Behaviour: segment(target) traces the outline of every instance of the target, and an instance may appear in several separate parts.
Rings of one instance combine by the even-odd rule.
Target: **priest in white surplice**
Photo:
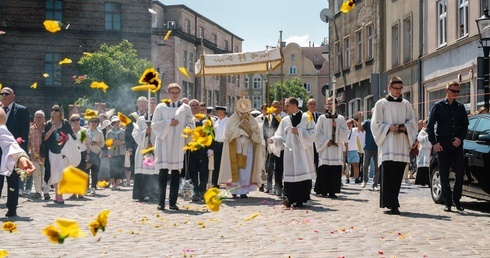
[[[316,126],[317,134],[315,142],[317,151],[319,155],[318,163],[317,176],[314,189],[315,192],[329,198],[337,198],[336,193],[340,193],[341,185],[342,167],[344,163],[344,156],[343,152],[345,147],[344,142],[346,142],[348,137],[349,131],[344,117],[333,113],[333,98],[329,97],[327,100],[327,113],[318,118]]]
[[[179,172],[183,168],[185,151],[183,149],[186,143],[185,138],[181,136],[184,128],[187,127],[193,128],[195,127],[191,110],[188,105],[179,101],[181,90],[181,86],[175,83],[171,83],[168,87],[167,93],[171,102],[167,105],[166,103],[160,103],[156,108],[152,119],[151,128],[156,137],[155,144],[155,157],[156,161],[155,168],[159,170],[159,203],[158,210],[165,210],[165,204],[167,180],[169,169],[171,172],[171,177],[169,203],[169,209],[176,210],[180,209],[176,206],[179,188]]]
[[[240,195],[241,198],[247,198],[248,191],[255,191],[262,181],[260,175],[264,161],[262,150],[260,129],[257,122],[254,117],[250,114],[251,110],[251,101],[245,98],[242,98],[236,102],[236,112],[230,117],[225,129],[225,140],[223,146],[223,155],[222,155],[220,172],[218,180],[219,183],[225,183],[228,189],[233,188],[239,188],[232,191],[233,196]]]
[[[133,190],[133,199],[136,199],[140,201],[147,201],[158,198],[158,178],[159,170],[156,169],[153,163],[155,159],[153,150],[143,155],[141,151],[154,146],[155,144],[156,136],[148,125],[148,115],[144,116],[139,116],[134,124],[134,128],[132,132],[132,136],[138,146],[135,153],[135,172]]]
[[[389,95],[385,98],[378,100],[375,105],[372,118],[371,127],[374,139],[378,147],[378,158],[381,169],[381,178],[380,207],[391,209],[384,213],[399,215],[400,213],[398,207],[400,207],[398,197],[405,168],[410,159],[409,155],[410,147],[415,141],[417,133],[417,124],[412,106],[410,102],[402,98],[403,83],[400,77],[394,76],[390,81],[388,87]]]
[[[276,131],[274,136],[267,140],[270,143],[274,143],[274,148],[279,148],[285,144],[284,155],[284,205],[288,207],[292,205],[299,208],[304,207],[304,203],[310,199],[311,183],[312,178],[315,172],[313,149],[313,145],[316,135],[316,126],[312,116],[302,112],[298,108],[298,100],[293,97],[286,99],[285,106],[289,115],[285,116],[281,121]]]

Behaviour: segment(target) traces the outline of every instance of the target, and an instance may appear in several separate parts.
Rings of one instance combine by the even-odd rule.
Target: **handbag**
[[[125,168],[130,168],[131,166],[130,161],[130,157],[131,153],[128,149],[125,154],[124,165]]]
[[[61,150],[61,154],[63,155],[63,158],[66,158],[68,165],[72,165],[72,166],[76,167],[80,164],[81,160],[81,153],[80,149],[78,145],[71,134],[68,134],[68,136],[66,142]]]

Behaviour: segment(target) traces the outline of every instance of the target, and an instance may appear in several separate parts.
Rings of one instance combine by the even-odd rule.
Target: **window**
[[[344,69],[346,69],[350,68],[350,62],[351,58],[350,53],[350,37],[345,37],[347,38],[344,38],[345,57],[344,62]]]
[[[295,61],[295,55],[293,54],[290,55],[290,60],[293,61]]]
[[[212,96],[212,92],[211,90],[207,90],[207,106],[212,106],[211,100]]]
[[[374,36],[373,25],[371,24],[367,26],[366,25],[367,37],[367,44],[366,59],[368,60],[373,59],[373,52]]]
[[[485,134],[490,134],[490,120],[485,118],[482,118],[478,123],[475,129],[475,133],[474,138],[476,141],[480,135]]]
[[[372,94],[370,97],[365,98],[366,103],[365,110],[367,110],[366,116],[365,114],[366,119],[368,119],[372,117],[372,114],[371,109],[373,109],[375,104],[374,97]]]
[[[214,103],[215,107],[217,104],[218,106],[220,102],[219,101],[219,92],[218,90],[214,90]]]
[[[390,67],[395,67],[399,65],[400,46],[399,33],[399,26],[400,25],[396,24],[392,27],[391,33],[392,31],[392,43],[391,41],[392,46],[391,50],[392,60],[392,66]]]
[[[362,47],[363,49],[362,42],[362,30],[360,30],[356,32],[357,45],[356,52],[356,64],[361,64],[362,62]]]
[[[410,91],[403,92],[402,95],[403,99],[405,99],[409,101],[410,102],[412,102],[411,97],[411,91],[409,90]]]
[[[217,45],[217,35],[215,34],[213,34],[213,44]]]
[[[360,98],[356,98],[348,102],[349,108],[349,112],[348,116],[351,117],[352,117],[358,113],[361,109],[361,100]]]
[[[61,54],[59,53],[45,53],[45,73],[49,74],[49,77],[45,78],[45,85],[54,86],[60,86],[61,84],[61,67],[58,63],[61,59]]]
[[[188,68],[187,66],[188,71],[193,71],[194,69],[194,57],[193,53],[190,52],[188,53],[189,57],[189,63]]]
[[[204,38],[204,28],[203,27],[199,27],[199,38]]]
[[[438,27],[437,31],[438,35],[438,47],[447,43],[447,36],[446,32],[447,22],[447,11],[446,0],[441,0],[437,2],[438,22],[437,28]]]
[[[314,60],[316,63],[319,59],[319,56],[317,55],[314,56]]]
[[[458,36],[460,38],[468,35],[468,0],[458,0],[459,4],[458,9],[458,23],[459,25]]]
[[[224,40],[224,50],[228,51],[229,49],[229,44],[228,40]]]
[[[303,85],[307,92],[308,93],[312,92],[311,91],[311,84],[309,83],[304,83]]]
[[[239,51],[238,45],[235,45],[234,48],[234,52],[236,53],[240,52]]]
[[[253,89],[261,89],[261,78],[253,78]]]
[[[121,3],[105,3],[105,30],[120,31],[121,29]]]
[[[458,95],[457,101],[461,103],[465,106],[467,113],[471,112],[470,111],[470,84],[471,83],[468,82],[464,83],[460,83],[461,89],[460,93]],[[445,98],[446,94],[445,90],[445,86],[437,90],[431,91],[428,93],[429,107],[429,111],[435,103],[440,100]]]
[[[412,39],[412,30],[411,17],[409,17],[403,20],[403,60],[404,62],[408,62],[412,60],[412,50],[413,44]]]
[[[189,83],[188,81],[187,86],[187,98],[191,99],[195,97],[193,97],[194,95],[193,96],[194,89],[194,85],[193,83]]]
[[[236,82],[236,76],[235,75],[231,75],[231,83],[235,84]]]
[[[289,69],[289,75],[296,75],[297,73],[297,67],[295,66],[290,66]]]
[[[249,78],[247,77],[245,77],[245,89],[248,89],[249,87]]]
[[[46,18],[47,20],[51,20],[62,21],[62,1],[60,0],[47,0],[46,3]]]
[[[340,72],[341,68],[341,49],[340,42],[336,42],[335,45],[335,58],[334,62],[335,66],[335,69],[334,69],[336,73]]]
[[[263,97],[259,96],[253,96],[253,108],[256,109],[260,109],[262,103],[261,98]]]
[[[480,0],[480,14],[479,18],[480,17],[484,15],[484,11],[485,9],[490,10],[490,0]]]
[[[185,50],[183,50],[183,59],[182,66],[186,68],[187,70],[187,51]]]
[[[186,19],[185,22],[185,32],[189,34],[190,34],[191,28],[190,20]]]

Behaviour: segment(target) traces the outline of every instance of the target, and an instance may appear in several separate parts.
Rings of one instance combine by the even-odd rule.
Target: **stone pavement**
[[[96,196],[88,196],[83,199],[65,199],[65,205],[57,205],[52,202],[20,198],[19,217],[14,220],[18,228],[16,233],[0,232],[0,248],[8,251],[11,257],[225,257],[490,257],[490,204],[464,197],[465,212],[443,213],[443,206],[434,204],[427,187],[403,186],[400,197],[402,216],[383,214],[383,209],[379,209],[379,192],[370,191],[370,185],[363,189],[358,185],[351,184],[343,188],[338,200],[313,196],[308,209],[284,209],[278,197],[259,192],[252,192],[247,199],[226,199],[218,213],[209,213],[203,204],[196,204],[179,199],[180,211],[158,211],[155,203],[142,203],[131,200],[132,187],[123,187],[121,191],[99,190]],[[87,233],[85,238],[73,239],[67,238],[63,245],[51,244],[41,232],[46,225],[52,224],[58,216],[76,220]],[[86,226],[103,208],[111,211],[106,232],[99,232],[94,238]],[[6,212],[5,203],[7,199],[3,196],[0,200],[1,216]],[[257,213],[257,217],[247,220],[252,215]],[[2,223],[7,219],[1,218]]]

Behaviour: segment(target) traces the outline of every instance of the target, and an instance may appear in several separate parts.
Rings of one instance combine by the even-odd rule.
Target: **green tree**
[[[308,94],[300,79],[296,77],[292,79],[283,81],[284,87],[282,87],[280,82],[276,83],[269,88],[269,104],[274,100],[281,100],[281,91],[283,91],[282,97],[285,98],[291,97],[295,97],[304,101],[303,103],[303,108],[308,99]]]
[[[79,60],[77,67],[82,74],[86,75],[86,79],[80,82],[81,86],[86,89],[86,94],[81,100],[88,105],[83,108],[92,108],[93,103],[98,102],[106,102],[108,108],[114,108],[119,112],[127,113],[134,110],[134,104],[138,96],[146,95],[146,92],[132,92],[131,87],[139,84],[138,81],[144,70],[153,66],[151,62],[145,59],[139,59],[136,51],[128,40],[124,40],[117,45],[109,46],[105,43],[101,45],[99,50],[86,55]],[[101,89],[91,89],[90,84],[95,81],[105,82],[109,87],[105,94]]]

